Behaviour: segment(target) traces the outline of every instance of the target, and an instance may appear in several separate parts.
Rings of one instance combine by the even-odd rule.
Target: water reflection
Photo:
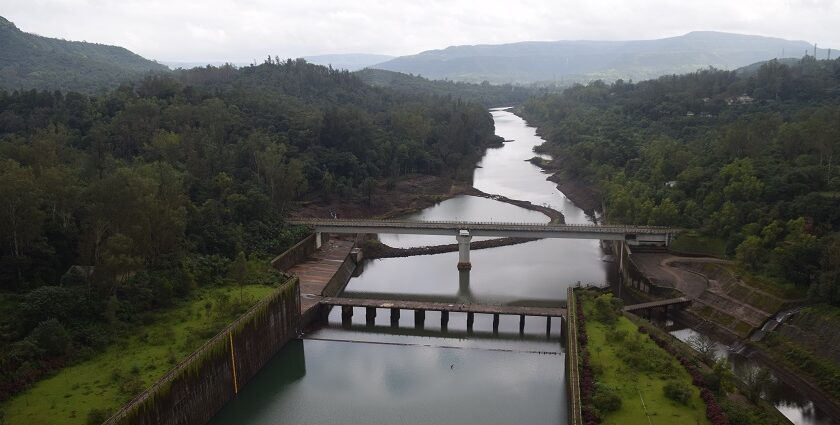
[[[564,423],[566,415],[562,355],[476,349],[444,348],[436,346],[361,343],[344,341],[307,339],[294,341],[274,359],[244,388],[239,397],[227,405],[210,424],[272,424],[285,423],[308,424],[408,424],[453,423],[508,424],[514,423],[545,424]],[[290,369],[300,369],[296,374],[304,379],[290,380]],[[304,361],[294,361],[293,356],[304,356]]]

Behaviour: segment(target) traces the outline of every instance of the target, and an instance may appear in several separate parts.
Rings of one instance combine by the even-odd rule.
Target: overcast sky
[[[459,44],[501,43],[531,40],[592,39],[604,40],[657,38],[678,35],[695,30],[713,30],[763,35],[816,42],[821,47],[840,48],[840,0],[543,0],[507,1],[425,0],[421,1],[331,0],[0,0],[0,15],[12,21],[22,30],[46,36],[124,46],[143,56],[160,61],[220,61],[243,62],[260,61],[268,54],[288,57],[332,53],[374,53],[402,55]]]

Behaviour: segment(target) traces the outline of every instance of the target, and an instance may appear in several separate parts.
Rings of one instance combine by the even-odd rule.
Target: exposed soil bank
[[[360,245],[367,259],[393,258],[414,256],[421,255],[431,255],[458,251],[459,248],[457,243],[453,244],[429,246],[405,248],[394,248],[374,240],[368,240],[360,243]],[[476,250],[520,244],[536,240],[531,238],[501,238],[489,240],[470,242],[470,250]]]
[[[549,160],[538,157],[533,157],[528,161],[551,175],[546,179],[557,184],[557,189],[563,193],[567,198],[579,208],[589,215],[594,215],[595,211],[600,211],[602,208],[599,192],[595,186],[577,179],[567,177],[567,173],[563,169],[559,159]]]
[[[562,213],[552,208],[534,204],[529,201],[518,200],[509,198],[499,195],[488,194],[475,188],[469,188],[463,192],[464,194],[474,196],[487,198],[517,206],[526,209],[543,213],[550,218],[550,224],[564,224],[565,220]]]

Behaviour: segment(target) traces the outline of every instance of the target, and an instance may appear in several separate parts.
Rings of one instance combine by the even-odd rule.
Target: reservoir
[[[440,423],[475,424],[567,424],[564,354],[559,325],[546,332],[545,321],[526,320],[524,334],[519,333],[517,317],[501,317],[498,334],[493,333],[489,315],[476,315],[473,334],[467,334],[465,313],[451,313],[448,329],[440,329],[439,313],[427,312],[425,329],[414,329],[413,315],[403,314],[397,327],[391,327],[387,311],[380,311],[372,325],[358,319],[352,326],[342,326],[339,308],[333,310],[326,326],[290,343],[210,422],[215,425],[250,424],[417,424]],[[536,306],[565,304],[567,287],[578,283],[602,285],[611,281],[614,264],[607,262],[598,240],[545,239],[517,245],[471,251],[472,271],[457,271],[458,252],[367,261],[361,274],[351,279],[342,296],[384,299],[390,298],[429,301]],[[567,223],[587,223],[593,220],[564,196],[538,167],[526,161],[534,156],[533,148],[544,141],[520,117],[501,109],[493,109],[496,133],[507,141],[502,148],[489,149],[474,173],[474,187],[484,192],[549,206],[563,213]],[[409,219],[526,222],[548,222],[546,215],[490,199],[459,195],[405,218]],[[830,420],[791,388],[768,392],[768,397],[792,422],[802,425],[830,425]],[[382,234],[380,240],[393,248],[456,243],[453,237]],[[354,317],[364,317],[364,311],[358,308]],[[691,330],[677,334],[683,340]]]

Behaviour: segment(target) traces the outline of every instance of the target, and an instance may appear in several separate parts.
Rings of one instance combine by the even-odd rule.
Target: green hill
[[[115,87],[123,82],[150,72],[169,70],[165,66],[146,59],[121,47],[43,37],[21,31],[11,22],[0,16],[0,89],[10,90],[27,89],[52,90],[56,89],[92,93]]]

